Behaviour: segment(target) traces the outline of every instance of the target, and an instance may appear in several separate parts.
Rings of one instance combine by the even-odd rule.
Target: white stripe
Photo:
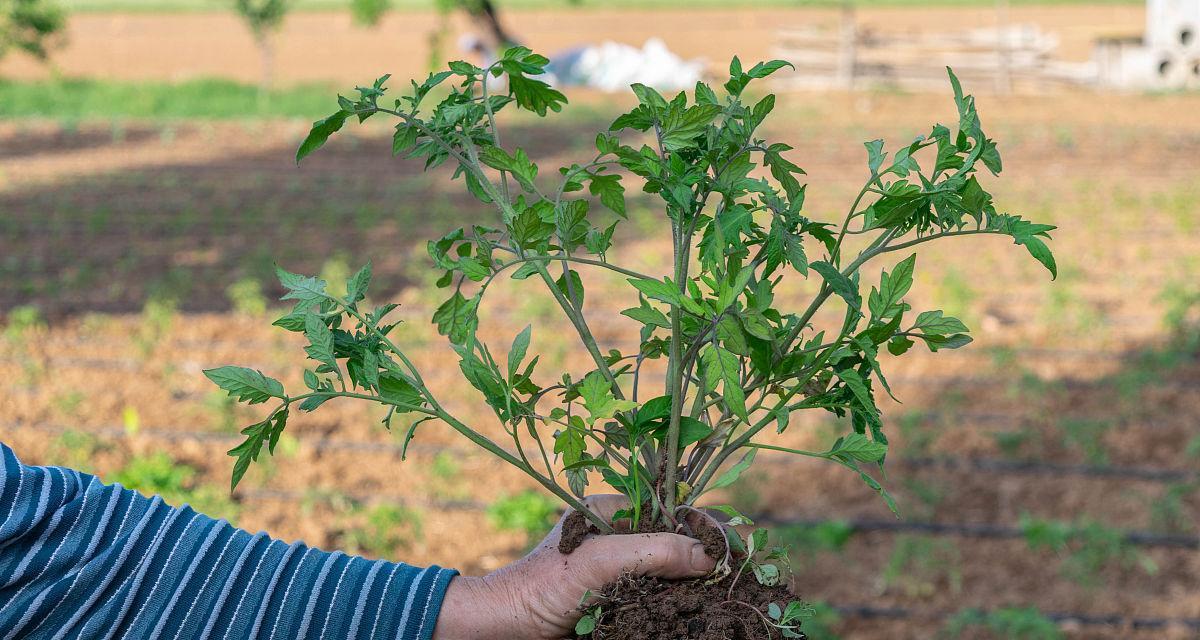
[[[98,587],[93,589],[87,600],[77,608],[75,615],[56,633],[52,640],[60,640],[67,635],[99,598],[102,591],[107,588],[108,584],[115,576],[116,569],[122,565],[128,558],[129,554],[132,550],[132,545],[125,545],[114,548],[118,551],[118,558],[111,571]],[[131,534],[135,539],[149,522],[158,506],[163,504],[160,498],[151,499],[150,504]],[[168,517],[169,521],[174,515]]]
[[[218,598],[204,628],[197,640],[207,640],[215,627],[217,619],[232,589],[234,583],[241,572],[245,562],[260,539],[266,536],[261,532],[252,537],[242,550],[237,560],[229,573],[225,576],[225,580],[220,589]],[[248,587],[253,581],[254,573],[250,574],[251,578],[247,583]],[[236,530],[230,541],[237,538],[238,533]],[[259,567],[266,556],[265,552],[259,562]],[[230,626],[236,619],[236,608]]]
[[[14,498],[13,503],[10,507],[4,521],[0,522],[0,540],[4,539],[10,534],[6,529],[11,525],[14,530],[16,526],[13,522],[12,518],[16,505],[21,502],[20,497],[23,486],[26,473],[22,471],[22,467],[18,465],[18,481],[15,493],[13,494]]]
[[[78,576],[88,565],[92,561],[92,556],[109,523],[121,496],[120,492],[113,491],[110,495],[109,502],[98,526],[94,528],[87,549],[81,554],[71,554],[77,563],[63,578],[71,578],[71,583],[58,601],[41,619],[31,632],[35,632],[43,623],[50,619],[51,615],[65,602],[70,601],[68,597],[78,580]],[[132,500],[127,507],[122,517],[120,527],[123,527],[133,506]],[[41,600],[48,596],[48,592],[41,594],[38,600],[34,602],[34,609],[40,606]],[[90,493],[91,483],[85,489],[85,494]]]
[[[328,555],[322,566],[315,583],[309,596],[309,601],[302,619],[301,626],[296,635],[298,639],[306,636],[317,603],[322,589],[327,578],[329,572],[339,556],[345,556],[339,551]]]
[[[272,626],[271,634],[270,638],[274,638],[280,620],[286,608],[286,604],[287,600],[290,595],[291,588],[297,575],[301,572],[304,562],[307,558],[308,554],[314,550],[310,546],[302,556],[289,580],[275,620]],[[269,603],[264,602],[264,608]]]
[[[431,587],[424,606],[421,613],[421,621],[419,627],[420,629],[424,629],[426,624],[426,619],[428,615],[430,604],[434,596],[436,583],[441,578],[441,571],[434,577],[434,583]]]
[[[50,557],[46,563],[38,573],[10,598],[9,603],[15,603],[20,595],[28,588],[39,580],[42,576],[54,563],[63,547],[70,538],[70,533],[75,530],[86,508],[89,495],[85,493],[77,514],[66,532],[60,536]],[[55,522],[44,536],[40,538],[35,548],[40,548],[46,540],[51,538],[60,520],[64,509],[56,510]],[[33,615],[37,607],[31,607],[19,625],[24,626],[28,621]],[[1,614],[7,605],[0,605]],[[31,560],[35,553],[28,556]]]
[[[337,598],[345,576],[356,558],[350,557],[338,578],[333,595],[331,599],[329,608],[322,626],[319,638],[323,639],[327,631],[331,616],[337,605]]]
[[[228,640],[230,630],[233,630],[234,623],[238,621],[238,615],[241,610],[241,605],[246,602],[246,596],[251,593],[251,588],[254,584],[254,580],[253,576],[257,576],[267,557],[271,555],[271,546],[269,542],[261,557],[258,558],[258,564],[254,568],[254,572],[251,576],[250,582],[246,582],[246,591],[242,592],[241,598],[238,598],[238,604],[233,611],[233,617],[229,619],[229,627],[226,628],[226,633],[221,636],[222,640]],[[283,558],[283,562],[287,562],[289,555],[284,551]],[[264,598],[271,598],[271,592],[269,587]],[[231,575],[228,580],[234,580],[236,576]],[[280,569],[275,569],[277,574]],[[217,616],[214,611],[214,618]]]
[[[381,560],[377,560],[372,563],[372,567],[366,577],[363,588],[360,594],[358,602],[348,635],[350,639],[356,638],[357,631],[362,619],[369,594],[374,583],[375,577],[380,568],[385,563]]]
[[[409,588],[402,616],[397,629],[396,640],[402,640],[406,623],[411,611],[412,605],[421,582],[427,572],[431,569],[426,566],[417,576],[413,581],[411,587]]]
[[[385,597],[397,571],[402,565],[396,564],[389,576],[380,595],[380,602],[368,637],[375,638],[375,631],[378,625],[381,614],[383,609],[387,604]]]
[[[52,491],[54,484],[54,478],[48,476],[52,474],[62,474],[65,494],[66,488],[66,477],[62,470],[54,467],[44,467],[46,474],[40,471],[32,472],[38,479],[47,480],[42,491],[34,517],[19,535],[14,536],[0,543],[0,551],[15,543],[22,540],[24,536],[42,520],[48,507],[49,495]],[[5,587],[10,585],[5,583]]]
[[[52,538],[53,533],[61,522],[63,514],[63,509],[56,509],[44,534],[40,535],[29,550],[18,563],[11,575],[0,588],[3,589],[14,585],[22,576],[28,565],[33,559]],[[13,597],[13,600],[30,585],[32,581],[25,584]],[[14,542],[21,538],[14,538],[0,546],[0,551],[10,542]],[[30,528],[31,531],[43,517],[39,516]],[[39,578],[46,567],[38,574]],[[64,478],[64,490],[65,488],[65,476]],[[53,485],[53,481],[47,484]]]
[[[199,565],[202,561],[207,563],[211,561],[206,556],[209,549],[215,541],[221,530],[219,524],[212,520],[204,519],[198,526],[210,526],[210,530],[199,550],[193,555],[192,560],[182,577],[178,579],[176,589],[172,594],[165,609],[159,613],[159,622],[152,631],[150,637],[159,638],[163,628],[178,602],[184,589],[188,584]],[[191,528],[190,524],[180,538],[186,537]]]
[[[104,637],[107,640],[115,634],[128,614],[130,608],[136,600],[138,591],[151,568],[151,560],[161,546],[167,532],[177,518],[182,514],[160,500],[161,504],[171,514],[152,539],[148,551],[137,563],[133,572],[125,578],[101,609],[117,602],[117,595],[129,585],[129,591],[121,602],[121,606],[114,619],[110,619],[108,615],[94,617],[86,623],[82,631],[87,632],[89,625],[98,626],[106,623],[111,625]],[[130,627],[136,624],[138,615],[129,618]],[[137,538],[133,537],[123,544],[134,545]],[[134,499],[141,499],[140,494]]]
[[[182,631],[187,626],[187,622],[203,594],[208,586],[221,562],[225,556],[234,540],[237,538],[236,531],[233,531],[227,540],[215,562],[212,562],[210,570],[183,618],[180,624],[179,629],[173,639],[177,639]],[[221,520],[218,525],[218,530],[222,530],[228,524]],[[220,609],[219,602],[214,608],[215,611]]]
[[[131,619],[128,627],[121,637],[123,640],[135,626],[148,605],[153,600],[153,596],[167,571],[175,554],[178,549],[190,526],[198,514],[192,511],[188,520],[183,526],[183,530],[170,551],[166,560],[162,565],[161,569],[154,582],[149,593],[137,611]],[[127,602],[134,600],[140,587],[141,579],[132,586]],[[115,626],[104,638],[109,639],[115,631]],[[163,534],[171,527],[163,527]],[[124,609],[118,620],[124,617],[125,611]],[[152,554],[147,554],[148,561]],[[181,510],[174,513],[182,513]]]

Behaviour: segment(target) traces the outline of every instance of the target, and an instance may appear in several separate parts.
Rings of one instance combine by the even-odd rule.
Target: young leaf
[[[820,261],[811,263],[809,266],[823,277],[827,285],[853,309],[858,310],[862,307],[861,295],[856,284],[848,277],[843,274],[835,267],[827,262]]]
[[[347,119],[351,114],[343,109],[327,117],[314,123],[310,132],[297,150],[296,157],[297,164],[307,156],[322,146],[329,137],[341,129]]]
[[[272,398],[286,399],[286,395],[282,384],[276,380],[266,376],[258,371],[247,368],[234,366],[224,366],[214,369],[204,370],[203,374],[231,396],[242,402],[250,404],[256,404],[265,402]]]
[[[579,386],[579,392],[584,402],[584,406],[590,415],[589,422],[612,417],[617,412],[629,410],[637,406],[634,402],[626,400],[618,400],[614,397],[611,386],[600,371],[593,371],[586,376]]]
[[[722,389],[725,401],[732,411],[744,421],[749,422],[744,390],[741,385],[739,361],[736,355],[715,345],[707,348],[701,357],[705,370],[705,376],[711,385],[715,385],[716,381],[721,381],[723,385]]]

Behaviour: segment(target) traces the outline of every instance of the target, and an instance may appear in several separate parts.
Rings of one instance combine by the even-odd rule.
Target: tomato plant
[[[312,367],[304,372],[306,390],[288,393],[281,383],[255,370],[227,366],[205,374],[233,396],[250,404],[274,403],[265,419],[246,428],[244,442],[234,449],[234,486],[264,446],[272,448],[293,411],[312,412],[334,397],[387,405],[389,418],[412,413],[406,443],[423,421],[438,420],[525,473],[607,533],[613,525],[582,508],[580,500],[597,479],[629,497],[634,524],[650,509],[653,521],[671,527],[708,492],[734,483],[763,448],[828,460],[859,476],[895,510],[895,503],[871,472],[882,466],[889,447],[876,395],[891,392],[881,365],[881,350],[898,357],[920,342],[932,351],[960,348],[972,341],[963,322],[938,310],[915,311],[904,301],[913,283],[918,248],[926,242],[981,234],[1007,235],[1055,275],[1056,265],[1046,242],[1053,227],[1001,212],[984,186],[983,173],[999,174],[1002,167],[996,142],[985,134],[973,99],[949,72],[958,119],[955,129],[942,125],[887,154],[881,139],[865,143],[867,176],[843,218],[827,222],[806,216],[804,171],[788,157],[791,147],[757,133],[776,105],[774,94],[751,102],[746,87],[788,65],[779,60],[744,67],[735,57],[722,87],[699,85],[670,99],[643,85],[631,86],[639,104],[596,136],[594,156],[558,170],[551,181],[525,150],[504,145],[499,114],[514,107],[545,117],[564,108],[565,96],[538,78],[548,59],[517,46],[485,69],[460,60],[412,85],[409,94],[388,101],[385,76],[352,97],[339,97],[339,110],[315,124],[296,154],[299,162],[352,120],[394,118],[393,154],[422,160],[427,170],[447,163],[468,192],[497,213],[491,223],[455,229],[427,245],[447,297],[431,318],[457,355],[462,374],[505,427],[511,450],[452,414],[429,387],[404,347],[392,340],[394,303],[368,307],[364,301],[372,273],[369,264],[352,276],[339,296],[322,279],[278,270],[293,310],[274,324],[306,336]],[[530,347],[531,325],[514,337],[504,358],[477,336],[478,312],[500,277],[548,290],[591,360],[584,375],[542,371]],[[652,200],[673,250],[670,274],[645,274],[612,261],[617,226],[627,218],[626,192],[631,181]],[[637,351],[606,349],[595,337],[584,301],[587,269],[615,271],[628,282],[629,307],[621,313],[640,325]],[[761,443],[765,430],[786,431],[793,412],[823,411],[850,418],[853,429],[823,451],[803,451]],[[797,309],[780,308],[775,293],[783,278],[809,278],[817,292]],[[875,279],[866,272],[869,262],[897,258]],[[642,375],[644,364],[663,360],[665,377]],[[508,76],[505,90],[493,94],[485,78]],[[817,313],[828,306],[836,312],[832,322]],[[744,545],[762,548],[757,532]],[[440,99],[430,97],[439,85],[448,90]]]

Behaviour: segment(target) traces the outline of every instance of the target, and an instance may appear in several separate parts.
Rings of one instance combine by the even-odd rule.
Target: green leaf
[[[600,371],[591,371],[579,385],[579,391],[584,403],[584,408],[590,413],[589,424],[601,419],[610,418],[617,413],[635,408],[638,404],[627,400],[617,400],[613,394],[611,385]]]
[[[890,273],[884,272],[881,276],[880,288],[877,293],[873,290],[868,302],[872,314],[877,318],[893,317],[895,309],[899,306],[903,298],[909,291],[912,285],[916,259],[915,253],[908,258],[900,262]]]
[[[203,374],[231,396],[242,402],[253,404],[265,402],[271,398],[285,399],[286,395],[282,384],[276,380],[266,376],[258,371],[247,368],[234,366],[224,366],[219,368],[204,370]]]
[[[296,155],[297,164],[304,158],[322,146],[330,136],[340,130],[347,119],[351,114],[343,109],[323,119],[315,121],[309,133],[298,149]]]
[[[559,112],[567,101],[566,97],[560,92],[550,87],[547,83],[520,75],[510,75],[509,81],[510,89],[519,107],[535,113],[540,116],[546,116],[547,110]]]
[[[568,422],[568,426],[555,434],[555,441],[553,452],[561,455],[565,465],[572,465],[580,461],[586,449],[585,432],[586,428],[579,416],[572,416]]]
[[[671,325],[666,315],[662,312],[652,307],[642,299],[642,306],[623,310],[621,314],[633,319],[646,325],[669,329]]]
[[[882,461],[888,450],[887,444],[875,442],[867,438],[864,434],[853,433],[838,440],[828,453],[831,455],[870,463]]]
[[[478,323],[477,312],[479,301],[478,294],[467,300],[457,291],[435,311],[432,319],[440,334],[448,337],[452,344],[463,344],[475,331]]]
[[[227,452],[231,456],[236,458],[232,474],[231,485],[231,491],[234,491],[248,469],[251,462],[258,460],[263,444],[268,444],[268,451],[272,453],[282,432],[285,428],[288,416],[288,411],[286,407],[274,413],[264,421],[245,428],[241,433],[247,437],[242,443]]]
[[[389,402],[396,403],[412,407],[419,407],[424,405],[424,398],[418,389],[408,380],[398,375],[390,373],[382,373],[379,378],[379,384],[380,396]]]
[[[526,192],[536,192],[535,180],[538,172],[538,167],[528,157],[523,149],[517,149],[512,157],[504,150],[495,146],[483,146],[480,152],[480,161],[484,164],[495,169],[509,172],[520,184]]]
[[[682,295],[677,286],[668,280],[664,281],[645,279],[631,279],[627,280],[648,298],[655,299],[676,306],[680,306],[682,299]]]
[[[367,290],[372,277],[372,265],[369,260],[347,283],[346,289],[347,293],[346,298],[349,303],[353,304],[364,299]]]
[[[862,409],[877,414],[878,412],[871,392],[860,374],[855,369],[842,369],[834,372],[840,380],[841,379],[850,390]]]
[[[305,352],[313,359],[321,363],[331,372],[335,372],[340,378],[341,374],[336,361],[334,351],[334,340],[332,332],[322,319],[316,313],[309,313],[305,319],[305,329],[304,333],[310,344],[305,347]]]
[[[712,122],[714,118],[722,112],[722,108],[717,105],[697,105],[685,110],[672,109],[663,120],[661,128],[663,146],[669,151],[674,151],[695,146],[693,141],[703,133]]]
[[[580,636],[586,635],[592,633],[596,627],[596,620],[590,613],[583,616],[575,625],[575,633]]]
[[[752,464],[758,449],[751,449],[743,457],[740,461],[732,466],[715,479],[708,487],[709,490],[713,490],[731,486]]]
[[[524,330],[519,333],[514,340],[508,354],[508,375],[510,380],[514,378],[521,363],[525,358],[531,338],[532,325],[527,325]]]
[[[758,63],[745,73],[750,77],[756,79],[764,78],[785,67],[789,67],[795,70],[795,66],[786,61],[777,59],[771,61]]]
[[[328,299],[326,291],[327,282],[318,278],[305,276],[288,272],[276,265],[276,272],[281,284],[287,292],[280,300],[297,300],[299,304],[310,306]]]
[[[965,324],[956,318],[944,315],[942,310],[933,310],[920,313],[913,327],[919,329],[928,334],[941,336],[958,333],[965,333],[969,331]]]
[[[877,139],[864,143],[868,153],[868,164],[871,171],[872,175],[878,175],[881,167],[886,155],[883,151],[884,140]]]
[[[601,204],[623,218],[627,217],[624,195],[625,190],[621,183],[621,177],[615,174],[609,175],[593,174],[590,179],[589,190],[591,194],[599,196]]]
[[[820,261],[811,263],[810,267],[821,275],[828,286],[854,310],[859,310],[862,305],[861,295],[856,284],[848,277],[842,274],[838,269],[828,262]]]
[[[715,385],[717,380],[723,383],[723,396],[726,403],[735,414],[744,421],[749,422],[749,418],[745,402],[745,392],[741,385],[738,357],[734,354],[713,344],[700,356],[705,369],[705,376],[710,385]]]

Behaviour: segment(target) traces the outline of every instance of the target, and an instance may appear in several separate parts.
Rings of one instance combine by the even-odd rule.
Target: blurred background
[[[298,386],[303,361],[297,336],[269,326],[281,309],[272,264],[342,282],[369,258],[376,269],[373,300],[402,302],[400,335],[452,410],[487,433],[500,430],[458,371],[428,319],[440,299],[423,243],[459,225],[492,217],[441,169],[430,173],[389,155],[391,130],[381,122],[350,128],[299,168],[293,154],[311,122],[337,109],[334,94],[391,72],[397,88],[451,59],[487,60],[503,42],[518,42],[550,56],[571,105],[547,121],[508,115],[508,138],[549,169],[587,156],[595,133],[633,103],[624,88],[636,80],[672,91],[721,74],[734,54],[748,62],[781,57],[797,64],[766,87],[780,96],[766,129],[809,174],[808,216],[839,220],[867,172],[862,141],[882,137],[893,147],[956,117],[943,66],[954,66],[1004,157],[1005,173],[987,185],[1004,209],[1059,226],[1053,245],[1061,269],[1056,283],[1021,250],[1001,240],[936,242],[920,257],[911,302],[965,319],[977,341],[962,351],[909,354],[883,363],[900,403],[883,406],[894,445],[886,481],[905,516],[898,522],[858,479],[829,464],[761,455],[758,468],[719,497],[772,524],[779,541],[793,546],[797,594],[821,605],[812,638],[1199,638],[1200,615],[1200,0],[1023,1],[513,0],[0,0],[0,435],[27,463],[69,465],[276,536],[368,555],[488,572],[520,556],[556,518],[556,504],[522,477],[435,424],[422,425],[406,463],[375,407],[335,403],[291,423],[274,457],[254,467],[232,497],[227,486],[239,428],[259,418],[217,391],[199,372],[226,363],[260,368]],[[544,369],[586,370],[575,345],[562,339],[554,302],[533,291],[510,289],[484,305],[481,324],[489,336],[511,336],[531,321]],[[652,274],[668,269],[669,241],[651,201],[633,192],[617,260]],[[592,273],[587,303],[601,344],[629,350],[638,334],[617,312],[630,304],[623,282]],[[777,444],[826,447],[848,425],[814,414],[797,418]]]

